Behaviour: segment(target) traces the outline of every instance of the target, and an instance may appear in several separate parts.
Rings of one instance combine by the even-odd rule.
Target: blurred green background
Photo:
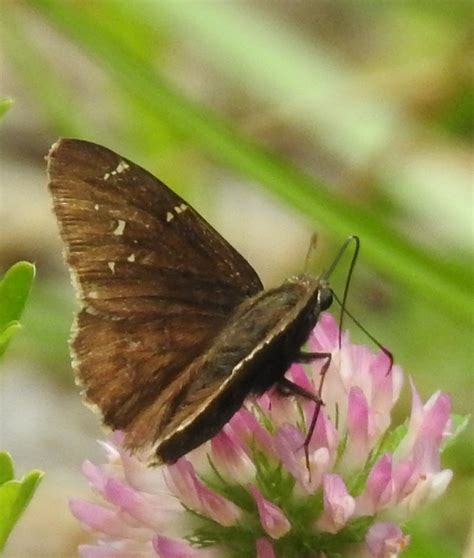
[[[353,232],[361,237],[362,252],[350,294],[349,307],[370,332],[393,351],[396,359],[413,378],[425,400],[438,388],[451,393],[455,413],[470,413],[474,391],[472,370],[473,110],[473,3],[461,1],[420,2],[232,1],[4,0],[1,4],[2,94],[14,100],[1,125],[0,271],[21,258],[37,264],[37,280],[24,321],[24,332],[13,342],[2,369],[1,446],[11,452],[20,469],[43,468],[47,473],[32,505],[7,547],[6,557],[73,557],[78,542],[87,540],[68,513],[65,496],[87,491],[79,469],[83,458],[101,459],[94,439],[103,436],[95,417],[82,406],[70,372],[67,341],[74,301],[46,189],[44,156],[58,136],[78,137],[104,144],[150,170],[191,202],[255,267],[268,287],[301,270],[312,232],[320,236],[313,272],[326,268],[342,240]],[[440,503],[421,512],[409,524],[413,542],[404,557],[472,557],[473,431],[471,427],[444,456],[444,465],[455,470],[454,482]],[[338,268],[333,285],[341,293],[347,271],[347,261]],[[369,342],[348,322],[354,337]],[[399,416],[410,396],[406,388]]]

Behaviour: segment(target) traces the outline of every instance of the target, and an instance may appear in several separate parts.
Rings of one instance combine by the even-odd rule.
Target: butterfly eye
[[[326,287],[321,287],[318,292],[318,297],[319,309],[320,311],[328,309],[331,306],[333,299],[332,293],[330,289]]]

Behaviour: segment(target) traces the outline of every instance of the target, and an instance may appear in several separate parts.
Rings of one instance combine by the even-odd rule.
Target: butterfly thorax
[[[277,381],[295,359],[318,319],[320,308],[319,298],[321,289],[319,280],[306,276],[296,276],[288,279],[280,286],[260,293],[245,301],[238,307],[226,326],[213,341],[213,345],[206,356],[204,365],[207,371],[206,377],[221,376],[221,381],[240,374],[241,379],[247,376],[252,383],[252,392],[259,393],[264,391]],[[253,364],[254,371],[249,370],[244,374],[240,370],[247,367],[250,360]]]

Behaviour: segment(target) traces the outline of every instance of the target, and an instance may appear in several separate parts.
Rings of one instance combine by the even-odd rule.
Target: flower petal
[[[159,494],[161,503],[166,498],[166,506],[171,506],[176,504],[176,498],[171,497],[167,489],[163,473],[163,467],[144,467],[144,462],[124,448],[119,448],[123,470],[123,474],[126,481],[134,488],[138,490],[154,494]]]
[[[180,500],[186,507],[203,514],[209,517],[222,525],[230,526],[236,523],[239,519],[241,514],[240,509],[228,500],[207,487],[197,476],[193,466],[187,459],[181,458],[174,464],[167,467],[166,475],[167,483],[171,491],[178,496]]]
[[[165,506],[160,504],[159,497],[152,497],[144,493],[139,493],[133,489],[124,482],[116,479],[109,479],[106,484],[104,492],[104,496],[108,501],[127,513],[132,517],[145,526],[157,531],[168,530],[178,522],[180,514],[174,509],[169,509]]]
[[[187,507],[196,511],[201,511],[201,503],[196,486],[197,479],[193,465],[186,458],[180,458],[177,462],[167,467],[165,473],[165,482],[172,493]]]
[[[120,547],[109,545],[79,545],[78,550],[80,558],[150,558],[156,556],[156,555],[150,543],[149,547],[142,549],[133,548],[128,545],[123,545]]]
[[[223,427],[225,428],[211,440],[212,458],[212,462],[223,477],[230,482],[238,482],[241,484],[246,484],[252,480],[255,476],[256,471],[255,466],[249,457],[240,441],[231,428]]]
[[[201,510],[203,514],[220,524],[226,527],[234,525],[238,522],[241,516],[241,510],[232,502],[209,488],[204,484],[198,481],[196,485],[201,502]]]
[[[280,427],[275,437],[275,447],[281,462],[297,481],[297,488],[301,488],[304,494],[312,494],[320,485],[323,473],[327,472],[331,465],[331,457],[329,451],[326,447],[321,447],[316,450],[312,450],[310,445],[309,460],[310,471],[306,467],[306,458],[303,445],[305,437],[301,431],[294,426],[288,424]]]
[[[383,352],[379,352],[372,361],[370,368],[370,373],[372,380],[371,404],[375,414],[379,416],[380,428],[380,433],[384,432],[386,428],[390,425],[390,413],[400,394],[403,383],[403,374],[401,368],[397,365],[393,364],[389,371],[390,362],[388,358]]]
[[[453,475],[451,470],[447,469],[436,473],[426,474],[420,475],[414,489],[399,503],[399,509],[403,511],[406,516],[412,513],[420,507],[433,501],[441,495],[445,491],[451,480]]]
[[[450,419],[451,403],[448,395],[439,391],[432,395],[425,405],[423,406],[413,382],[411,382],[412,392],[412,410],[407,433],[395,452],[395,458],[400,459],[408,457],[414,458],[421,470],[428,473],[440,471],[440,446]]]
[[[316,326],[310,336],[309,343],[312,351],[317,352],[331,352],[338,348],[339,338],[339,329],[338,324],[333,315],[328,312],[322,312],[320,315]],[[345,341],[344,336],[343,337],[343,341]]]
[[[404,535],[397,525],[387,522],[374,524],[370,527],[366,535],[366,544],[373,558],[396,558],[408,545],[410,539],[408,535]]]
[[[384,508],[390,501],[393,496],[395,489],[392,473],[392,458],[390,454],[385,454],[376,462],[369,473],[364,493],[357,499],[357,515],[372,515]]]
[[[412,460],[408,461],[402,461],[394,464],[393,467],[394,495],[394,502],[399,501],[412,492],[415,487],[419,477],[419,471],[415,461]]]
[[[414,454],[421,468],[426,471],[433,472],[439,471],[440,465],[440,453],[439,449],[443,436],[444,431],[449,421],[450,417],[451,405],[449,396],[441,392],[436,392],[428,401],[424,407],[424,415],[414,447]],[[424,462],[420,463],[421,454]]]
[[[184,541],[161,536],[158,536],[153,539],[153,547],[160,558],[218,558],[219,554],[215,549],[199,548],[192,547],[190,544]]]
[[[104,489],[109,476],[105,474],[101,467],[94,464],[87,459],[82,465],[82,469],[83,473],[88,480],[91,486],[99,493],[103,494]]]
[[[152,529],[137,528],[132,526],[112,508],[108,508],[86,501],[79,499],[71,498],[69,502],[70,511],[81,523],[90,529],[98,531],[112,537],[123,537],[141,539],[149,539],[153,533]]]
[[[315,392],[315,387],[311,381],[303,366],[303,365],[296,363],[292,365],[287,373],[289,379],[304,389],[311,392]]]
[[[256,541],[256,550],[257,554],[256,558],[276,558],[273,546],[269,540],[261,538]]]
[[[352,387],[349,393],[347,419],[347,430],[348,434],[346,450],[341,465],[341,469],[348,472],[361,468],[365,463],[368,457],[370,449],[369,438],[369,406],[366,398],[362,390],[357,387]]]
[[[345,526],[353,514],[355,507],[355,500],[348,492],[343,480],[338,474],[324,474],[323,479],[324,510],[317,522],[317,527],[321,530],[332,533],[336,533]]]
[[[331,467],[336,462],[337,456],[337,451],[340,439],[340,436],[333,422],[328,419],[325,412],[321,411],[316,424],[312,442],[309,448],[327,448],[329,454],[331,458]]]
[[[268,455],[274,455],[273,438],[269,432],[262,426],[255,416],[247,408],[243,408],[235,414],[233,416],[229,422],[229,424],[232,429],[240,439],[243,444],[243,447],[249,448],[253,447],[256,442]],[[250,457],[253,453],[248,449]]]
[[[291,525],[281,509],[276,505],[264,498],[256,486],[250,486],[250,490],[256,502],[262,526],[269,536],[275,539],[279,539],[291,530]]]

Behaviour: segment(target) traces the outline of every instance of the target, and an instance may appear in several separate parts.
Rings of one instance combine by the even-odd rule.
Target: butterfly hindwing
[[[131,424],[150,406],[154,406],[156,415],[165,418],[165,411],[171,401],[165,389],[185,372],[187,368],[209,344],[210,332],[218,330],[222,323],[211,316],[177,314],[163,318],[110,320],[82,309],[76,319],[75,334],[72,341],[73,363],[80,382],[85,388],[87,399],[100,409],[105,423],[116,429],[128,430]],[[153,440],[139,437],[135,440],[137,446]],[[148,424],[148,432],[154,432],[154,425]],[[158,433],[159,420],[155,424]]]

